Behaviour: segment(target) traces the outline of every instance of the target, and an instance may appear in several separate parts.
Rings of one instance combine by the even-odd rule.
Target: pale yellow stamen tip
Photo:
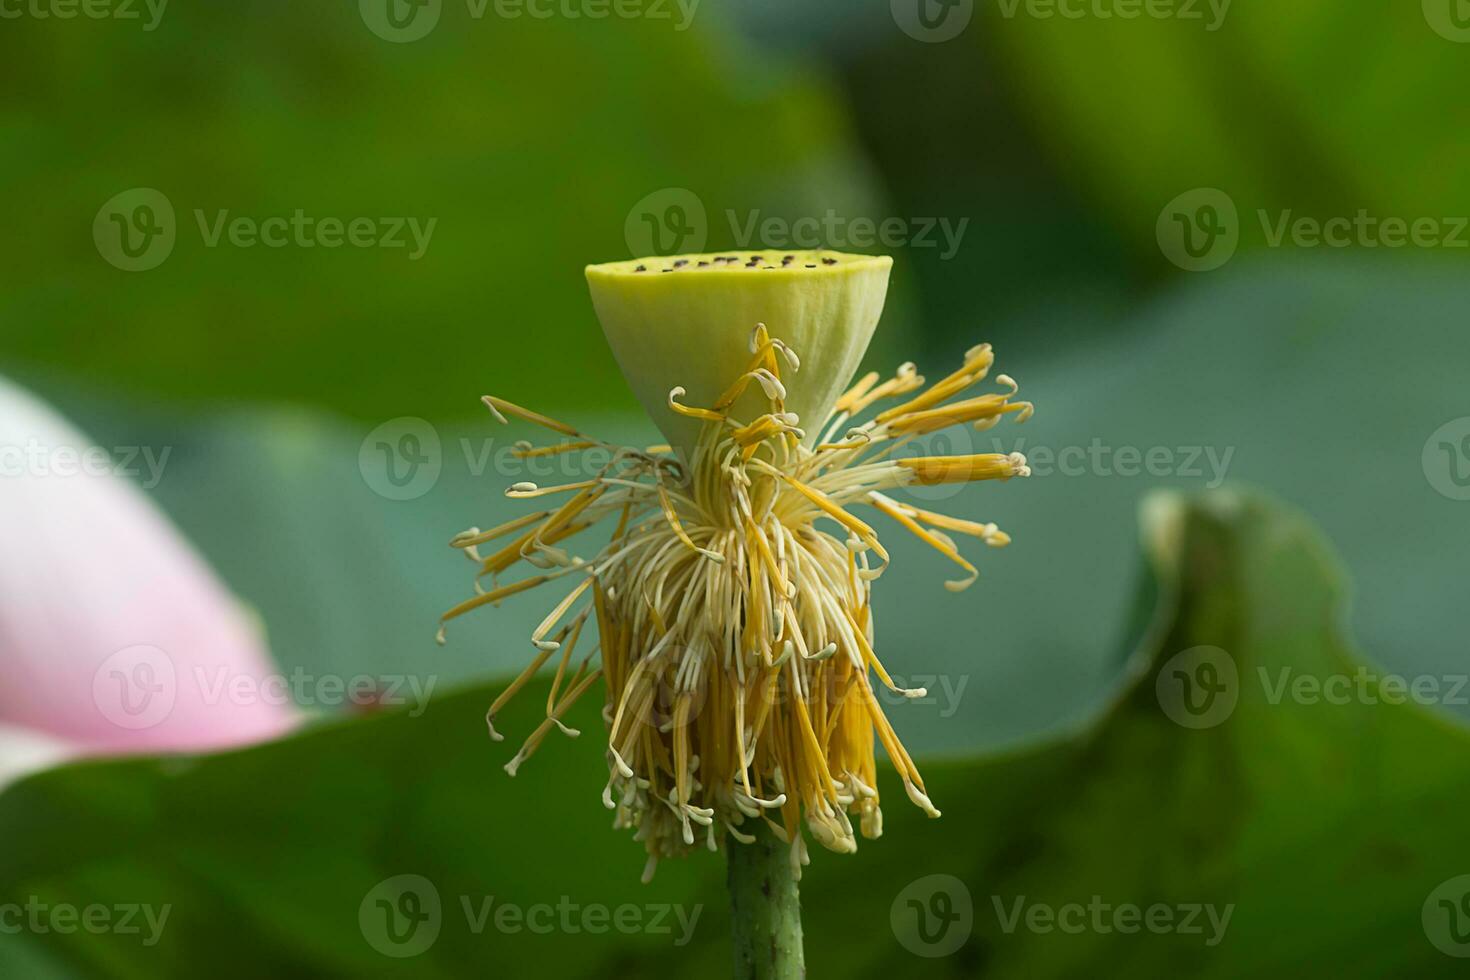
[[[773,400],[785,400],[787,393],[783,384],[768,370],[763,367],[751,373],[751,377],[758,382],[767,398]]]

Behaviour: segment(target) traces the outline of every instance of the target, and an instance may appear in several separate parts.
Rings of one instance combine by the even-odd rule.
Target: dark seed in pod
[[[837,260],[832,258],[822,258],[822,263],[826,265],[833,265],[837,264]]]
[[[764,261],[764,257],[761,255],[751,255],[751,261],[754,262]]]
[[[680,268],[688,264],[688,260],[681,260],[674,261],[674,268]]]
[[[636,267],[635,272],[643,272],[647,271],[645,266],[640,264]]]
[[[806,263],[805,268],[810,269],[814,269],[818,267],[814,264],[807,264]]]
[[[700,261],[697,263],[698,267],[706,267],[710,265],[710,261]]]

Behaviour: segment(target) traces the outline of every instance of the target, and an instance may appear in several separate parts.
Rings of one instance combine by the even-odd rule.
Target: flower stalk
[[[727,882],[731,900],[733,950],[733,975],[736,980],[799,980],[805,976],[803,943],[798,881],[789,861],[789,849],[766,828],[757,828],[751,844],[728,848]]]

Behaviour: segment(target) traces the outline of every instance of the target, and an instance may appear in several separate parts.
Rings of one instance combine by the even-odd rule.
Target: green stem
[[[732,839],[727,839],[728,865],[727,881],[731,897],[735,980],[799,980],[805,976],[798,885],[790,864],[790,847],[775,837],[763,821],[755,821],[754,843],[742,844]]]

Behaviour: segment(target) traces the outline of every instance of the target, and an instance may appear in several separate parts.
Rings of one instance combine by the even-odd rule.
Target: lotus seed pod
[[[764,251],[657,257],[594,265],[585,269],[593,304],[615,357],[637,398],[682,458],[691,459],[702,421],[676,412],[668,405],[673,388],[685,389],[680,399],[694,405],[713,405],[731,385],[732,376],[750,360],[752,333],[757,323],[764,323],[771,337],[800,353],[800,371],[782,371],[780,396],[786,412],[796,415],[808,449],[816,442],[818,428],[853,375],[867,349],[883,309],[892,259],[826,251]],[[729,408],[732,417],[749,422],[768,409],[771,379],[757,378]]]

